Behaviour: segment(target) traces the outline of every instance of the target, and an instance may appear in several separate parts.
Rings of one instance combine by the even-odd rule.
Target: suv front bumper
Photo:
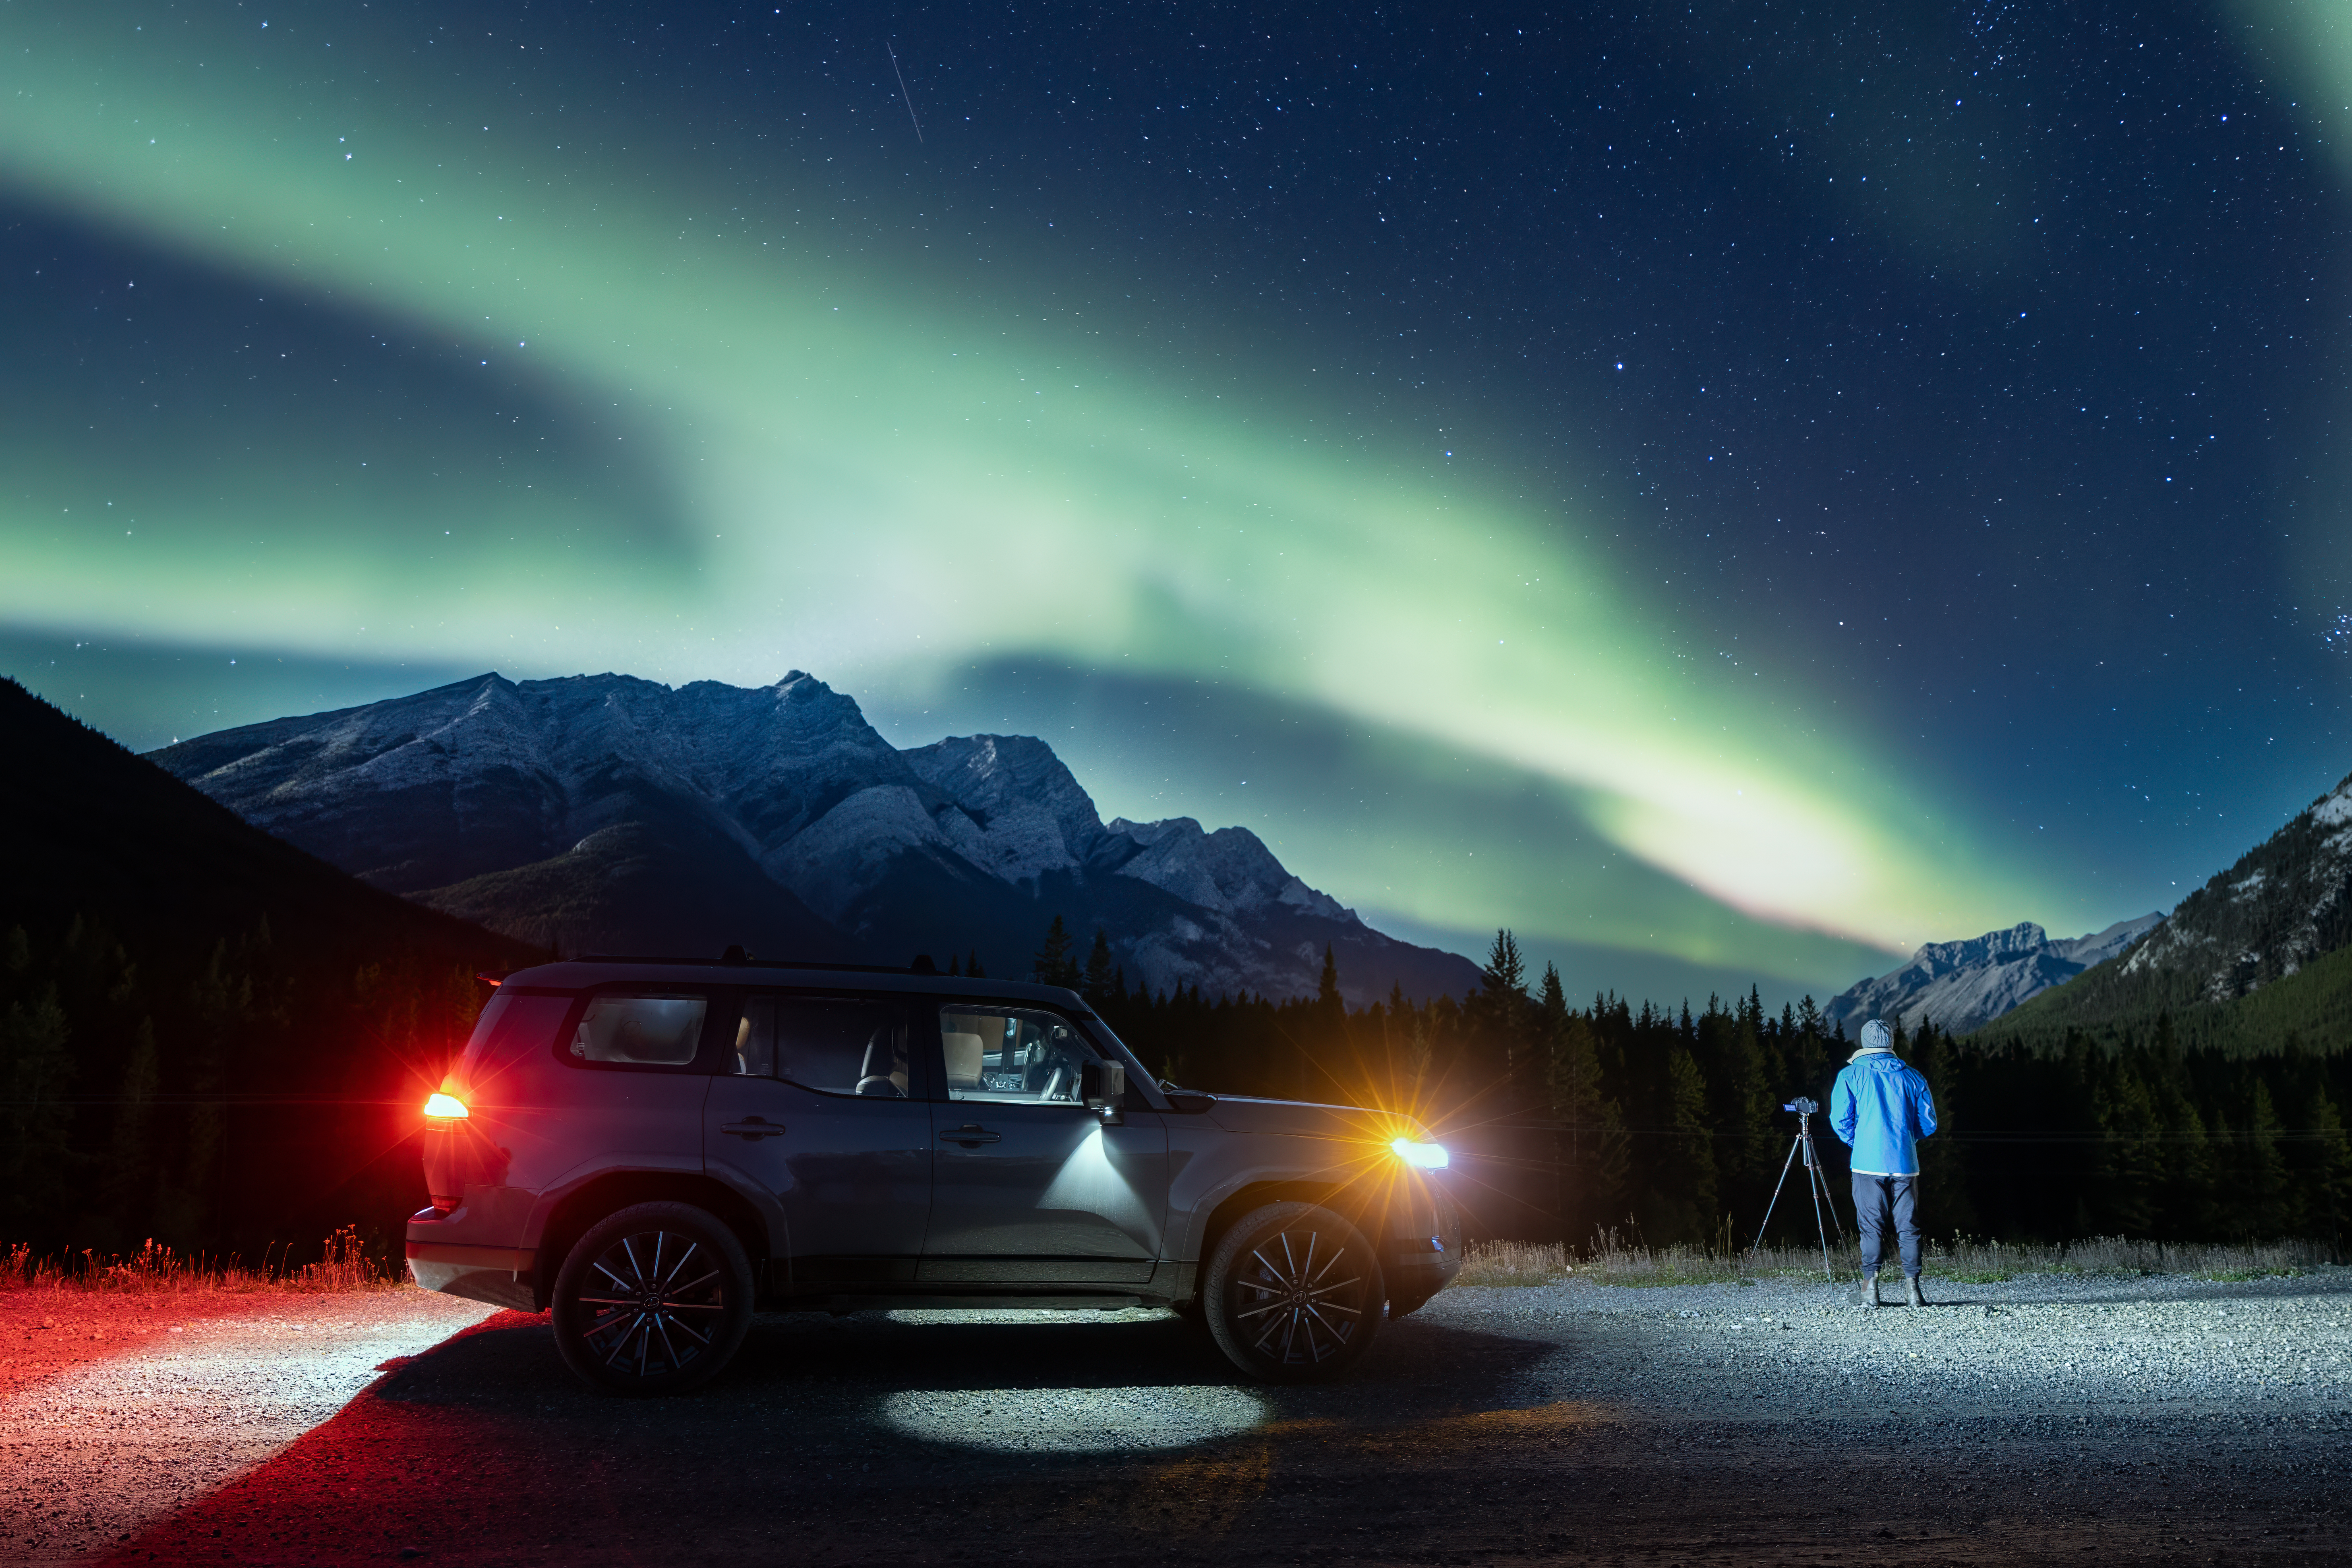
[[[1454,1280],[1461,1268],[1462,1226],[1458,1209],[1438,1179],[1422,1178],[1413,1197],[1391,1211],[1383,1266],[1391,1302],[1408,1311]]]

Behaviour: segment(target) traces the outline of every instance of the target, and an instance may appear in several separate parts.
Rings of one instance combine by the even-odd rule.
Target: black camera
[[[1817,1114],[1820,1109],[1818,1102],[1809,1098],[1800,1098],[1782,1106],[1784,1111],[1804,1115]]]

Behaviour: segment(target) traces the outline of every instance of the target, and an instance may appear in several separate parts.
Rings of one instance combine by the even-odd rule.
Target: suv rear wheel
[[[619,1210],[589,1229],[566,1257],[553,1289],[551,1320],[560,1352],[572,1373],[606,1393],[648,1395],[684,1392],[715,1376],[733,1356],[750,1327],[754,1282],[740,1242],[724,1224],[702,1209],[677,1202],[654,1202]]]
[[[1337,1376],[1363,1354],[1377,1332],[1385,1294],[1378,1258],[1355,1226],[1328,1209],[1297,1201],[1270,1205],[1246,1215],[1227,1232],[1213,1253],[1203,1283],[1202,1306],[1210,1332],[1227,1357],[1246,1373],[1266,1382],[1309,1382]]]

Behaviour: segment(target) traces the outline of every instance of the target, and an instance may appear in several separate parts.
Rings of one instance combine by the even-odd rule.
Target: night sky
[[[2066,936],[2173,902],[2352,769],[2343,715],[2351,658],[2352,35],[2329,8],[1830,7],[1772,3],[1556,10],[1417,6],[4,5],[0,6],[0,668],[134,747],[498,671],[764,683],[803,668],[850,693],[899,745],[981,730],[1044,735],[1113,815],[1249,825],[1297,871],[1393,932],[1475,952],[1503,924],[1581,992],[1829,994],[1916,945],[2032,919]]]

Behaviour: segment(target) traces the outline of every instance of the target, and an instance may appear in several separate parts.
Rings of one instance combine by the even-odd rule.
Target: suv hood
[[[1431,1135],[1416,1120],[1397,1113],[1325,1104],[1219,1095],[1206,1118],[1223,1130],[1238,1133],[1269,1133],[1360,1140],[1384,1144],[1400,1136],[1426,1141]]]

